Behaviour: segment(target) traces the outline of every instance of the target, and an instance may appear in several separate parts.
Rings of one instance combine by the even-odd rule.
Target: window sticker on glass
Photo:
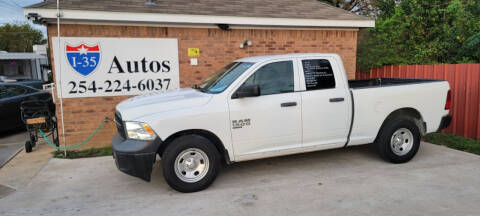
[[[335,88],[335,81],[333,71],[331,65],[329,61],[324,59],[314,59],[310,60],[302,60],[302,63],[304,71],[306,87],[306,90],[315,90],[322,89]]]

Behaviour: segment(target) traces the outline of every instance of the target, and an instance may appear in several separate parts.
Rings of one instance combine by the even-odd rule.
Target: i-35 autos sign
[[[52,37],[56,79],[57,93],[59,97],[67,98],[86,97],[95,97],[144,94],[149,92],[170,90],[179,88],[179,75],[178,44],[177,39],[159,38],[106,38],[84,37],[61,37],[60,41],[58,37]]]

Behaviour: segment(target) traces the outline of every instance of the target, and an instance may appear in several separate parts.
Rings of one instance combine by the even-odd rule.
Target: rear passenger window
[[[324,89],[335,88],[335,80],[333,72],[331,65],[329,61],[324,59],[311,59],[307,60],[302,60],[302,62],[304,73],[306,86],[306,90],[313,90]]]

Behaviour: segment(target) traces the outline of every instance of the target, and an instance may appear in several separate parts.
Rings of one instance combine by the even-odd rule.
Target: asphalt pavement
[[[23,150],[24,146],[24,143],[15,143],[13,144],[4,144],[0,145],[0,169],[5,164],[20,151]]]
[[[0,168],[4,166],[5,164],[20,151],[23,150],[24,146],[26,140],[28,140],[28,134],[26,131],[22,130],[16,130],[14,131],[10,131],[4,132],[0,134]]]
[[[480,215],[480,156],[426,143],[422,143],[419,153],[413,160],[405,164],[392,164],[384,162],[367,146],[356,147],[303,154],[237,163],[224,168],[212,186],[203,191],[187,194],[180,193],[173,190],[165,183],[160,169],[161,161],[155,164],[152,179],[149,183],[122,173],[116,168],[112,157],[102,157],[70,160],[60,159],[50,159],[37,175],[25,186],[0,200],[0,215],[250,215],[403,215],[431,215],[440,216],[463,215]]]

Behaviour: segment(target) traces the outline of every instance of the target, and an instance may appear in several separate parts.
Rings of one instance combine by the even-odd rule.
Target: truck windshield
[[[223,92],[227,88],[241,75],[255,63],[247,62],[233,62],[220,70],[219,72],[207,79],[206,79],[204,83],[200,85],[198,89],[203,92],[210,93],[214,94]]]

